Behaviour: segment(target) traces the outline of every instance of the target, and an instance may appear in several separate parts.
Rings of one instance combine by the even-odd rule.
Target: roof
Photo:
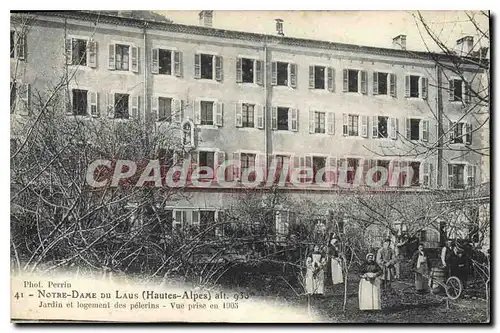
[[[114,15],[110,15],[109,12],[95,11],[13,11],[10,13],[32,13],[41,16],[47,16],[68,18],[72,19],[105,23],[131,27],[144,28],[197,35],[233,39],[247,40],[256,42],[267,43],[278,43],[281,45],[296,46],[300,47],[342,51],[360,53],[367,53],[413,59],[428,60],[432,60],[436,57],[440,60],[450,59],[450,56],[439,53],[431,53],[424,51],[416,51],[358,45],[317,40],[282,36],[238,31],[213,28],[209,27],[189,25],[173,23],[168,19],[164,22],[150,19],[133,17],[126,17]]]

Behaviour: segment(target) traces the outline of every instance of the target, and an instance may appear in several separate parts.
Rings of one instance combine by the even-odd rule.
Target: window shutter
[[[242,103],[240,102],[236,102],[235,105],[235,117],[236,127],[242,127]]]
[[[463,94],[463,99],[466,104],[469,104],[471,101],[471,94],[470,85],[469,83],[464,81]]]
[[[289,63],[290,69],[290,87],[295,88],[297,87],[297,65],[292,63],[290,65]]]
[[[309,89],[314,89],[315,87],[315,67],[313,66],[309,66]]]
[[[108,69],[111,70],[115,70],[116,66],[115,59],[115,50],[116,52],[115,44],[109,44],[108,47]]]
[[[390,136],[393,140],[397,139],[397,118],[391,117],[390,120]]]
[[[411,76],[407,75],[405,77],[405,98],[409,98],[410,96],[410,77]]]
[[[378,72],[373,72],[373,93],[374,95],[378,95]]]
[[[17,58],[20,60],[26,60],[27,53],[26,51],[27,45],[26,36],[26,32],[24,28],[21,33],[17,34],[16,38],[17,46],[16,44]]]
[[[115,114],[115,109],[114,111],[115,105],[115,95],[112,93],[108,93],[107,96],[107,105],[108,117],[110,118],[114,118]]]
[[[289,115],[289,120],[291,120],[289,126],[289,127],[291,130],[292,131],[298,131],[298,114],[299,110],[297,109],[289,109],[290,114]]]
[[[70,89],[66,89],[68,90],[64,90],[63,97],[64,108],[67,115],[71,115],[73,114],[72,103],[72,90]],[[19,107],[20,105],[18,104],[20,104],[16,99],[16,106]],[[18,92],[17,99],[20,99],[20,95],[18,94],[21,92]],[[19,85],[18,88],[19,90]]]
[[[331,156],[327,158],[327,166],[328,172],[325,173],[325,177],[328,182],[337,183],[337,158],[333,156]]]
[[[455,130],[456,125],[457,124],[450,121],[448,123],[448,128],[450,140],[451,142],[449,143],[453,143],[453,141],[455,138],[455,134],[456,128]]]
[[[395,187],[398,186],[399,181],[400,169],[399,171],[400,166],[400,162],[398,160],[394,160],[390,162],[389,171],[389,184],[391,187]]]
[[[348,71],[347,69],[343,69],[343,92],[347,92],[348,90]]]
[[[256,170],[260,170],[260,171],[262,174],[262,181],[265,181],[267,175],[266,174],[266,154],[256,154],[255,159],[255,166]]]
[[[72,60],[72,39],[70,38],[66,38],[65,41],[65,46],[66,64],[68,65],[72,65],[73,61]]]
[[[274,106],[272,108],[272,130],[277,130],[277,108],[278,107]]]
[[[368,92],[368,76],[367,71],[360,71],[361,81],[361,93],[366,95]]]
[[[157,48],[153,48],[151,51],[151,73],[156,74],[160,73],[159,72],[159,49]]]
[[[214,154],[216,154],[215,163],[214,177],[215,179],[219,179],[218,173],[219,175],[219,170],[218,170],[221,165],[224,164],[225,160],[225,152],[221,151],[219,151]],[[223,173],[221,180],[224,180],[225,178]]]
[[[465,139],[465,143],[469,145],[472,144],[472,125],[468,123],[466,124],[465,125],[465,132],[466,130]]]
[[[241,169],[240,171],[241,161],[241,157],[240,152],[233,152],[233,159],[232,163],[233,167],[233,179],[237,181],[241,180],[240,179],[240,175]]]
[[[429,163],[428,162],[429,170],[429,187],[435,187],[435,179],[433,167],[433,164]]]
[[[327,112],[327,133],[331,135],[334,135],[335,133],[335,114],[332,112]]]
[[[174,75],[177,77],[181,77],[182,75],[183,62],[182,61],[182,52],[178,51],[174,51]]]
[[[159,101],[158,97],[154,96],[152,96],[151,99],[151,108],[152,116],[154,117],[155,121],[159,121],[159,109],[158,111],[159,105],[158,107],[159,102],[157,101]]]
[[[29,115],[31,110],[30,107],[31,97],[30,84],[21,84],[20,86],[20,90],[19,95],[22,102],[21,104],[20,113],[23,115]]]
[[[132,46],[131,49],[131,71],[137,73],[139,70],[139,48],[134,46]]]
[[[372,116],[372,138],[377,138],[378,136],[378,117],[376,116]]]
[[[366,175],[367,174],[370,167],[371,160],[364,157],[362,167],[362,171],[361,173],[357,172],[358,176],[362,178],[357,180],[359,185],[365,186],[367,185],[366,178],[367,178]]]
[[[448,164],[448,172],[447,183],[447,187],[448,189],[452,189],[454,187],[453,180],[455,166],[451,164]]]
[[[194,101],[194,105],[195,109],[194,112],[194,120],[197,125],[201,124],[201,101]]]
[[[394,98],[398,97],[397,96],[397,78],[396,74],[390,74],[390,95]]]
[[[223,125],[223,102],[217,102],[215,103],[214,103],[216,107],[216,113],[215,111],[216,116],[214,122],[217,126],[222,127]]]
[[[241,83],[242,81],[242,60],[241,58],[237,58],[236,61],[236,81],[237,83]]]
[[[96,68],[97,64],[97,42],[93,40],[89,40],[88,42],[87,55],[87,65],[92,68]]]
[[[192,224],[195,225],[199,225],[200,223],[200,211],[198,210],[193,210],[192,213]]]
[[[419,180],[420,186],[424,187],[428,187],[428,168],[429,170],[428,163],[426,162],[421,162],[419,168]]]
[[[450,80],[449,81],[449,101],[454,101],[454,80],[452,79]]]
[[[93,117],[97,117],[99,116],[98,109],[98,93],[96,92],[89,91],[87,95],[88,100],[87,105],[88,103],[88,114],[92,116]]]
[[[411,140],[411,120],[410,118],[406,118],[406,138],[407,140]]]
[[[277,85],[277,62],[271,62],[272,73],[271,78],[271,85],[273,86]]]
[[[264,128],[264,109],[265,107],[261,105],[257,105],[256,107],[257,111],[257,123],[256,121],[257,128],[262,129]]]
[[[343,135],[346,136],[348,135],[348,114],[343,114]]]
[[[422,123],[422,141],[427,142],[429,141],[429,120],[423,120]]]
[[[262,85],[263,83],[263,61],[261,60],[256,60],[256,82],[258,85]]]
[[[173,106],[172,110],[174,121],[178,124],[180,124],[182,122],[183,118],[183,110],[182,106],[183,106],[182,100],[178,99],[173,99],[172,102]]]
[[[131,118],[134,119],[139,119],[139,96],[131,96],[130,94],[129,98],[131,107],[130,108],[131,112],[130,113]]]
[[[368,116],[361,116],[361,136],[364,137],[368,137]]]
[[[223,77],[223,60],[222,56],[215,56],[215,79],[218,81],[222,81]]]
[[[309,133],[315,133],[315,112],[312,110],[310,110],[309,113]]]
[[[422,99],[426,100],[428,97],[428,79],[426,77],[422,77],[421,79],[422,85]]]
[[[330,92],[335,92],[335,69],[331,67],[328,67],[327,82],[328,82],[327,87]]]
[[[194,77],[196,79],[200,79],[201,77],[201,55],[199,54],[195,54],[195,60]]]

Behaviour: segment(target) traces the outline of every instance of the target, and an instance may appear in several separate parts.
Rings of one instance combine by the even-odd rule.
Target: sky
[[[416,23],[417,12],[405,11],[226,11],[214,11],[213,27],[224,29],[260,33],[275,34],[275,18],[280,18],[284,20],[284,30],[285,36],[313,39],[361,45],[384,47],[392,48],[392,38],[400,34],[407,34],[407,49],[425,51],[427,46],[431,51],[438,51],[437,47],[427,35],[422,25]],[[434,30],[441,40],[450,46],[454,45],[457,39],[467,35],[475,36],[475,42],[479,40],[479,35],[464,11],[425,11],[421,14],[432,30]],[[192,25],[199,25],[198,11],[157,11],[177,23]],[[488,33],[488,19],[478,12],[468,11],[478,22],[482,29]],[[488,42],[484,39],[480,41],[481,46],[487,46]]]

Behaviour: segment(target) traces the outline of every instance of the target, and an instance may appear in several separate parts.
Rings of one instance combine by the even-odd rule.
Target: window
[[[359,159],[355,158],[348,158],[347,161],[347,178],[346,180],[348,184],[353,184],[355,179],[356,174],[359,162]]]
[[[10,58],[15,58],[15,38],[16,34],[15,31],[10,31]]]
[[[200,213],[200,233],[204,233],[204,237],[211,238],[215,237],[216,233],[215,222],[215,211],[211,210],[200,210],[199,215]]]
[[[242,106],[242,127],[254,127],[254,113],[255,105],[251,104],[243,103]]]
[[[325,112],[315,112],[314,116],[315,118],[315,133],[325,133]]]
[[[115,69],[117,70],[121,70],[128,71],[129,69],[129,51],[130,47],[128,45],[124,45],[116,44],[115,49]]]
[[[276,175],[275,182],[278,182],[281,177],[281,172],[285,165],[288,165],[288,173],[286,176],[285,181],[289,183],[289,178],[291,170],[290,161],[290,156],[282,155],[277,155],[275,156],[276,160]]]
[[[159,67],[158,72],[159,74],[172,75],[172,52],[171,50],[159,49],[158,52],[158,61]]]
[[[158,100],[158,120],[161,121],[170,121],[172,114],[172,98],[159,97]]]
[[[88,101],[87,96],[88,91],[86,90],[73,89],[72,92],[72,105],[73,115],[78,116],[83,116],[87,115],[87,105]]]
[[[280,86],[288,86],[288,63],[281,62],[277,62],[277,85]]]
[[[419,241],[422,242],[426,242],[427,240],[427,231],[425,230],[420,230],[419,233]]]
[[[359,116],[357,115],[348,115],[348,136],[358,136],[358,120]]]
[[[452,80],[452,89],[453,95],[452,100],[455,101],[462,101],[463,87],[462,85],[464,81],[455,79],[456,80]]]
[[[474,187],[476,183],[476,177],[477,167],[474,165],[468,165],[467,168],[467,182],[468,186]]]
[[[420,186],[420,162],[410,162],[409,165],[412,171],[411,187],[412,186]]]
[[[13,113],[15,109],[16,105],[17,93],[17,87],[15,82],[11,82],[10,87],[10,107],[11,113]]]
[[[17,32],[11,29],[10,34],[10,58],[13,58],[21,60],[25,60],[26,54],[26,34],[23,32],[25,31]]]
[[[247,170],[255,167],[256,157],[256,155],[254,154],[242,153],[241,156],[241,174],[242,176],[246,169]],[[249,174],[249,181],[253,181],[255,176],[254,172],[251,173],[253,174]],[[253,175],[254,177],[251,176]]]
[[[376,160],[374,164],[379,170],[378,170],[374,173],[372,178],[373,180],[373,182],[378,183],[382,178],[382,172],[384,171],[379,171],[381,169],[385,169],[387,172],[388,177],[389,175],[389,171],[390,161],[388,160]],[[386,184],[381,184],[384,185]]]
[[[87,64],[87,40],[74,38],[72,40],[72,62],[71,60],[72,65],[81,65],[86,66]]]
[[[322,66],[314,66],[314,88],[317,89],[325,89],[326,85],[325,82],[325,78],[326,68]]]
[[[278,120],[277,129],[280,130],[287,130],[289,129],[288,122],[289,124],[288,120],[289,108],[279,107],[277,109],[277,116]]]
[[[378,118],[378,133],[377,137],[380,138],[387,138],[388,136],[388,117],[384,117],[380,116]]]
[[[201,112],[201,125],[213,125],[213,114],[214,102],[202,101],[200,102]]]
[[[193,130],[192,123],[189,121],[187,121],[183,124],[182,129],[183,131],[182,142],[184,146],[191,146],[193,142],[194,131]]]
[[[116,118],[127,119],[129,118],[129,95],[127,94],[117,94],[119,93],[115,94],[115,113],[114,117]]]
[[[316,176],[318,171],[325,168],[326,164],[326,157],[321,157],[313,156],[313,183],[316,182]],[[327,174],[323,173],[321,181],[325,181],[325,177],[326,175]]]
[[[460,143],[471,144],[472,142],[472,125],[464,122],[449,122],[450,130],[449,128],[450,142],[453,143]]]
[[[448,187],[456,189],[460,188],[464,188],[464,164],[449,164],[448,167]]]
[[[280,210],[276,211],[275,212],[275,224],[276,236],[276,240],[280,242],[285,241],[289,233],[289,229],[290,223],[294,220],[295,220],[294,214],[295,213],[286,211]]]
[[[208,167],[213,170],[213,173],[215,173],[214,160],[215,155],[214,152],[200,151],[199,154],[199,160],[198,162],[200,167]],[[207,174],[204,172],[200,174]]]
[[[200,57],[201,61],[201,78],[204,79],[213,79],[213,55],[203,54],[202,53]]]
[[[463,128],[465,124],[463,123],[454,123],[453,136],[453,143],[464,143],[463,136]]]
[[[409,126],[408,128],[409,132],[407,136],[407,139],[412,140],[419,140],[420,136],[420,119],[409,119]]]
[[[242,82],[247,83],[254,83],[254,62],[256,62],[252,59],[241,58],[242,79]]]
[[[410,93],[409,97],[416,97],[418,98],[420,96],[419,91],[419,83],[420,77],[418,76],[411,75],[410,78]]]
[[[183,210],[174,210],[173,230],[179,232],[183,227],[184,223],[186,223],[187,217],[187,211]]]
[[[348,72],[348,92],[358,92],[358,77],[359,71],[357,70],[353,70],[349,69]]]
[[[388,93],[388,75],[387,73],[383,73],[377,72],[379,73],[374,73],[374,77],[376,74],[377,78],[377,85],[378,91],[377,89],[379,95],[387,95]]]

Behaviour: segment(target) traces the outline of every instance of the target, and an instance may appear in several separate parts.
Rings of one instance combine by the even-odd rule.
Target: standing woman
[[[324,268],[326,264],[326,259],[320,251],[318,245],[315,245],[313,251],[311,255],[307,257],[306,262],[306,293],[314,295],[324,295],[324,277],[325,273]]]
[[[416,293],[424,293],[427,288],[426,279],[423,275],[429,275],[430,263],[426,254],[424,251],[424,245],[419,243],[418,249],[414,254],[412,258],[412,262],[415,273],[415,287]]]
[[[363,265],[361,271],[361,279],[359,285],[358,298],[359,296],[359,310],[381,310],[381,292],[380,287],[381,281],[378,277],[382,274],[382,270],[379,265],[375,262],[374,253],[368,253],[366,257],[366,261]]]
[[[343,283],[343,273],[341,263],[341,259],[339,255],[338,242],[334,235],[330,243],[331,261],[331,272],[333,286],[334,285]]]

